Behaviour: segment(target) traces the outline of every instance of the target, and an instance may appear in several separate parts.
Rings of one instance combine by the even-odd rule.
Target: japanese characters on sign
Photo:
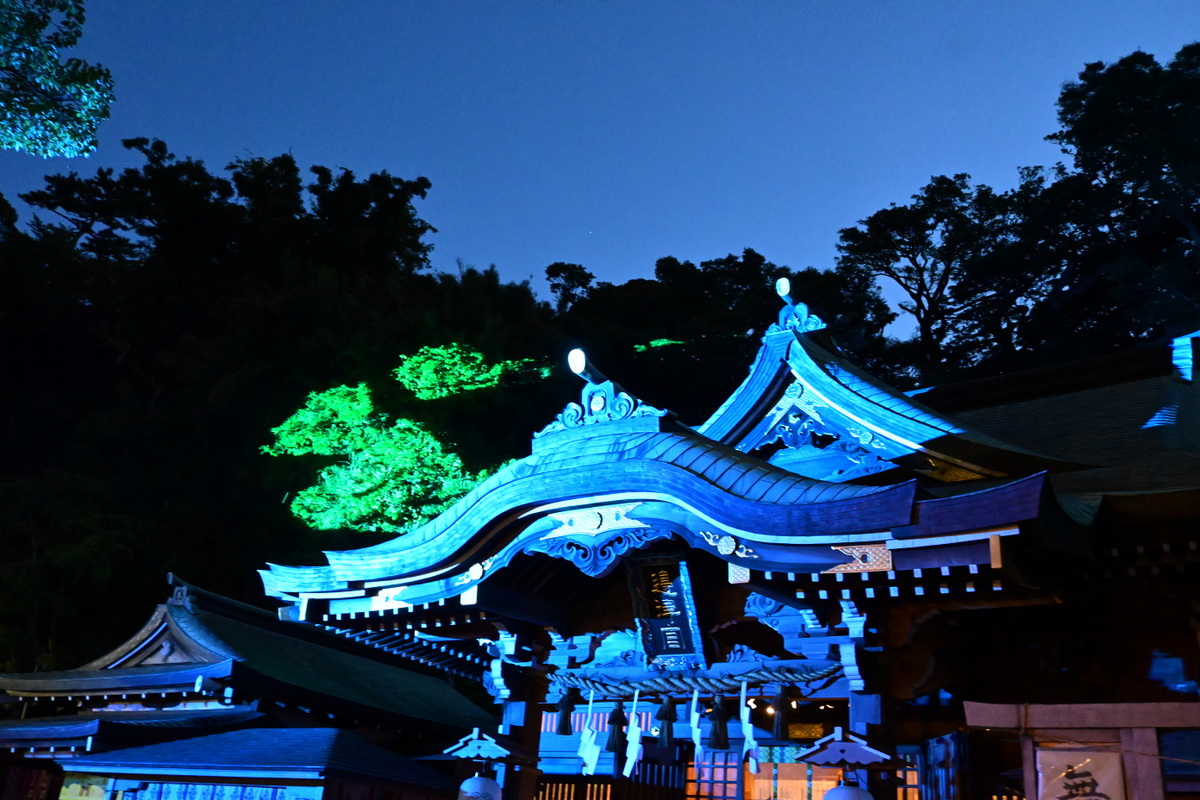
[[[671,669],[687,669],[705,666],[696,618],[694,603],[686,562],[666,559],[654,559],[629,563],[629,574],[634,603],[648,664]]]
[[[1113,752],[1041,748],[1037,751],[1037,761],[1039,788],[1038,800],[1126,800],[1120,753]]]

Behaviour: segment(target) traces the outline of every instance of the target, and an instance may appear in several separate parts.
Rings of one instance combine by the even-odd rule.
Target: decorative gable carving
[[[600,383],[585,383],[582,390],[580,403],[569,403],[553,422],[534,435],[535,439],[557,432],[593,425],[642,418],[665,418],[670,412],[649,405],[623,391],[619,386],[611,381],[604,381]]]

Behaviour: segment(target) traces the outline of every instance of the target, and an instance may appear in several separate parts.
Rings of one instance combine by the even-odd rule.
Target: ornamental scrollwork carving
[[[761,619],[779,613],[783,608],[783,603],[775,599],[764,596],[755,592],[751,592],[748,596],[745,602],[744,609],[746,614]]]
[[[771,463],[786,469],[794,469],[816,479],[840,481],[884,471],[893,466],[870,449],[883,446],[870,431],[855,427],[840,431],[824,422],[815,410],[795,401],[763,439],[761,446],[779,443],[784,446],[770,458]],[[810,474],[811,468],[799,470],[804,463],[835,465],[832,469],[821,468],[820,474]]]
[[[558,527],[541,538],[548,539],[575,534],[594,537],[616,530],[650,527],[645,523],[631,516],[631,512],[641,504],[639,501],[628,503],[589,507],[549,513],[549,517],[558,523]]]
[[[759,558],[758,554],[750,547],[733,536],[726,534],[717,534],[710,531],[699,531],[698,534],[709,546],[714,548],[721,556],[735,556],[741,558]]]
[[[780,326],[801,333],[806,333],[823,329],[827,326],[818,316],[811,314],[807,305],[800,302],[786,305],[781,309],[779,321]]]
[[[535,541],[523,549],[528,553],[543,553],[552,557],[570,561],[589,577],[599,577],[607,573],[622,555],[632,550],[641,548],[654,541],[670,538],[673,534],[668,530],[652,528],[625,530],[606,540],[585,542],[571,537],[559,537]]]
[[[628,667],[645,668],[646,664],[646,654],[636,650],[626,650],[620,652],[616,657],[595,665],[599,668],[621,668]]]
[[[838,546],[832,547],[848,556],[852,559],[845,563],[837,565],[823,572],[827,573],[855,573],[889,571],[893,570],[892,553],[884,543]]]
[[[582,426],[642,417],[665,417],[669,412],[649,405],[623,391],[619,386],[609,380],[596,384],[588,383],[584,385],[580,403],[569,403],[553,422],[535,434],[535,438],[552,432],[578,428]]]

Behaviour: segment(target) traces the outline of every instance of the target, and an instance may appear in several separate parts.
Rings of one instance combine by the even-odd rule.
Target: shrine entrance
[[[760,762],[757,775],[744,768],[745,800],[818,800],[838,784],[839,770],[835,768],[816,766],[796,761],[794,755],[806,747],[781,747],[762,747],[762,755],[765,760]]]

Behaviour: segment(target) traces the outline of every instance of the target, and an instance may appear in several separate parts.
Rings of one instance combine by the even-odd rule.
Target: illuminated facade
[[[1103,753],[1130,797],[1155,798],[1189,786],[1188,767],[1155,771],[1165,751],[1190,752],[1196,689],[1195,593],[1187,580],[1198,562],[1193,524],[1200,519],[1200,425],[1191,378],[1191,338],[1070,368],[941,388],[914,398],[875,381],[839,357],[818,320],[781,290],[785,303],[741,387],[701,426],[693,428],[632,396],[573,352],[571,368],[584,379],[581,397],[533,438],[531,455],[500,470],[435,520],[382,545],[328,555],[327,567],[271,567],[262,573],[266,592],[286,602],[285,615],[388,650],[430,641],[461,657],[487,660],[480,676],[503,712],[500,731],[528,755],[501,758],[506,795],[549,799],[594,797],[595,791],[695,798],[820,798],[840,768],[814,765],[813,743],[835,734],[887,758],[857,772],[877,797],[993,797],[1069,777],[1035,770],[1063,752]],[[1083,702],[1159,709],[1103,728],[1094,716],[1023,725],[1003,709]]]
[[[783,289],[784,305],[742,384],[704,424],[691,428],[627,392],[574,352],[570,367],[584,381],[580,397],[533,437],[530,455],[503,468],[431,521],[373,548],[328,553],[325,567],[270,566],[261,573],[267,594],[284,602],[277,618],[186,586],[126,645],[98,662],[67,673],[0,677],[5,700],[31,703],[82,702],[81,712],[0,724],[0,743],[109,781],[106,792],[185,794],[189,784],[233,800],[268,800],[237,788],[277,786],[270,800],[317,798],[313,775],[282,783],[283,752],[335,746],[334,728],[374,725],[416,754],[440,756],[469,771],[482,761],[502,779],[506,800],[821,800],[843,776],[857,778],[878,799],[1103,797],[1118,800],[1200,797],[1200,583],[1200,419],[1191,336],[1063,367],[941,387],[909,396],[880,383],[842,359],[822,324]],[[444,780],[380,755],[371,770],[323,784],[324,797],[435,797],[450,790]],[[436,678],[451,674],[479,681],[497,705],[494,720]],[[47,796],[45,771],[10,772],[9,792],[31,800]],[[263,745],[264,709],[282,726],[325,730]],[[219,743],[228,763],[209,765],[187,741]],[[152,767],[173,761],[188,781],[156,780]],[[143,735],[173,724],[182,744]],[[117,693],[161,698],[127,703],[110,700]],[[141,725],[139,746],[120,740]]]
[[[466,672],[470,664],[442,662],[439,671],[400,668],[382,653],[311,627],[281,622],[274,614],[203,591],[174,578],[170,601],[157,607],[141,630],[115,650],[76,670],[0,675],[0,702],[22,711],[0,720],[0,791],[6,800],[135,800],[320,800],[325,797],[389,800],[442,800],[455,796],[452,777],[411,759],[477,726],[494,726],[496,720],[445,682],[445,670]],[[413,658],[438,653],[436,646],[420,645],[408,652]]]

